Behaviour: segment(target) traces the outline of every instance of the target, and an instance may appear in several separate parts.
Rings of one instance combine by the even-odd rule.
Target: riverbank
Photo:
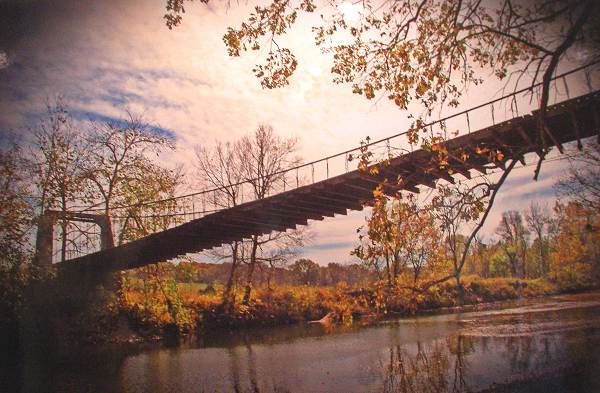
[[[576,282],[554,282],[544,279],[482,278],[475,276],[468,276],[463,279],[462,294],[453,282],[445,282],[434,286],[421,293],[416,294],[407,289],[389,288],[380,282],[360,288],[350,288],[343,284],[332,287],[298,286],[279,286],[272,288],[256,288],[251,302],[246,305],[236,302],[226,311],[221,306],[222,293],[218,290],[200,290],[185,285],[179,288],[174,299],[158,296],[150,304],[141,291],[131,288],[122,293],[119,307],[121,319],[119,333],[111,338],[112,341],[156,341],[164,338],[201,336],[211,332],[261,326],[278,326],[318,320],[328,313],[332,313],[337,324],[368,323],[384,319],[417,315],[463,312],[505,307],[507,302],[553,295],[594,290],[600,287],[592,280]],[[241,298],[241,294],[237,294],[236,298]]]
[[[10,374],[12,384],[1,391],[62,393],[77,392],[185,393],[190,392],[311,392],[438,393],[464,391],[485,393],[524,392],[571,392],[594,393],[600,386],[600,358],[597,349],[600,344],[600,291],[520,300],[504,310],[401,318],[395,323],[374,323],[367,326],[336,325],[329,331],[319,324],[299,324],[284,326],[241,329],[230,332],[224,330],[176,345],[165,343],[78,347],[65,359],[50,352],[35,351],[36,357],[25,357],[21,368]]]

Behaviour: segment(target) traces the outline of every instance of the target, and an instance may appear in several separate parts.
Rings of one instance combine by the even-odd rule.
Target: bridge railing
[[[156,201],[147,201],[133,205],[113,206],[111,216],[113,232],[117,244],[137,237],[164,230],[232,206],[222,201],[223,188],[209,188]],[[529,114],[539,107],[541,88],[541,83],[499,96],[493,100],[425,123],[421,128],[422,132],[449,138],[469,133],[517,117]],[[361,145],[333,155],[285,169],[276,175],[277,180],[269,196],[334,177],[356,169],[358,158],[361,153]],[[552,78],[549,105],[595,91],[600,85],[600,80],[589,71],[598,63],[592,63],[558,75]],[[69,259],[99,250],[99,231],[91,225],[75,226],[71,222],[67,226],[69,237],[65,259]],[[407,130],[388,137],[373,141],[363,141],[362,148],[367,147],[376,158],[395,157],[419,148],[420,144],[410,143]],[[256,200],[252,185],[253,179],[228,186],[235,187],[239,196],[236,205]],[[56,234],[53,260],[58,263],[62,258],[62,230],[60,226]],[[100,208],[92,206],[83,210],[88,213],[101,212]],[[132,212],[135,218],[132,222]]]

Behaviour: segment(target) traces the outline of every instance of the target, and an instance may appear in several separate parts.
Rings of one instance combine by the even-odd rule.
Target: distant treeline
[[[346,264],[330,263],[325,266],[321,266],[309,259],[300,259],[286,267],[272,267],[265,264],[259,264],[255,273],[255,283],[259,286],[290,285],[302,285],[333,286],[340,283],[344,283],[353,286],[369,283],[377,278],[376,272],[364,265],[359,263]],[[183,261],[177,264],[163,264],[163,272],[167,275],[173,277],[178,283],[192,283],[205,284],[210,287],[222,285],[227,281],[231,270],[231,262],[217,263],[207,263]],[[237,272],[238,285],[241,285],[241,278],[247,276],[248,266],[242,264]],[[140,279],[144,279],[145,273],[143,269],[130,271],[130,276]]]

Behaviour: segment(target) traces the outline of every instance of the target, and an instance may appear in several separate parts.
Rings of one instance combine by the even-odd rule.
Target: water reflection
[[[183,347],[151,349],[132,354],[121,354],[113,358],[81,353],[79,367],[55,364],[41,377],[26,373],[35,383],[21,384],[22,391],[37,391],[62,392],[75,391],[102,392],[113,391],[136,392],[361,392],[510,392],[517,391],[564,392],[599,392],[600,387],[600,292],[596,303],[582,307],[554,307],[541,300],[531,308],[407,319],[366,328],[336,327],[329,333],[319,326],[311,325],[223,334],[207,338],[199,345]],[[93,361],[94,367],[85,367]]]

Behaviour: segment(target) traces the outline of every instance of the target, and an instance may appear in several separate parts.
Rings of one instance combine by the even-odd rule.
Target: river
[[[600,392],[600,292],[516,301],[502,309],[390,320],[367,326],[335,326],[331,329],[312,324],[221,333],[193,344],[108,347],[92,351],[74,348],[69,360],[56,361],[33,359],[26,361],[18,376],[18,390],[25,392],[277,392],[512,392]]]

